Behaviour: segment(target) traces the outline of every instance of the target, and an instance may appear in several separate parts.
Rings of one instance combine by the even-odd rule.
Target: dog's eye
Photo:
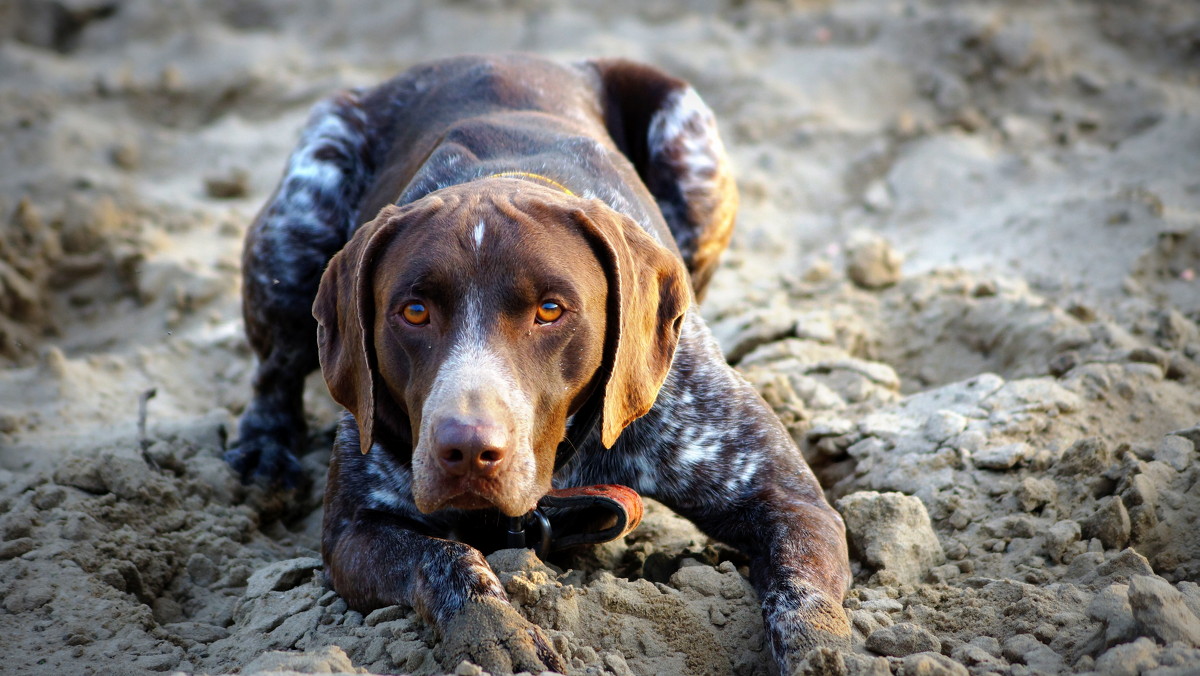
[[[428,323],[429,319],[429,312],[424,304],[414,302],[406,305],[403,309],[401,314],[405,321],[413,325],[423,325]]]
[[[558,304],[551,301],[540,304],[536,312],[536,321],[540,324],[548,324],[557,320],[563,314],[563,308]]]

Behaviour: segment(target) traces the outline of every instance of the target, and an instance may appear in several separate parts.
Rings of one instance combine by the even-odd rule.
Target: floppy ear
[[[594,242],[608,281],[608,315],[603,369],[608,375],[602,382],[604,393],[601,424],[602,444],[610,449],[625,427],[651,409],[670,369],[682,327],[683,315],[692,301],[687,273],[679,257],[658,242],[630,218],[594,201],[589,209],[574,213],[581,226]]]
[[[350,411],[358,424],[361,450],[365,455],[371,448],[377,416],[377,367],[373,339],[375,312],[372,280],[375,260],[378,254],[392,239],[405,219],[405,210],[391,204],[383,209],[373,221],[361,227],[344,249],[331,259],[322,277],[312,311],[318,323],[317,336],[321,369],[332,398]]]

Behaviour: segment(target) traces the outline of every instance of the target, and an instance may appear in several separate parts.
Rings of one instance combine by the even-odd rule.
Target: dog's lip
[[[531,500],[531,504],[514,510],[511,503],[515,501],[506,498],[500,489],[502,485],[494,479],[478,478],[464,478],[457,481],[444,483],[437,494],[424,501],[425,505],[417,505],[422,512],[429,513],[444,509],[474,510],[495,509],[509,516],[519,516],[529,512],[536,506],[536,498]]]

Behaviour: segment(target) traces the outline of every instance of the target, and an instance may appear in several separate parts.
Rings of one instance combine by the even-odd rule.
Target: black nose
[[[447,419],[436,424],[434,431],[435,449],[440,466],[451,476],[467,476],[490,477],[498,472],[508,452],[508,434],[502,427],[486,422]]]

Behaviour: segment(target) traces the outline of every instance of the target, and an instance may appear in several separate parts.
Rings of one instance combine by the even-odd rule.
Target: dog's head
[[[375,220],[363,226],[325,270],[314,306],[322,370],[332,396],[355,416],[364,453],[384,431],[412,443],[413,493],[417,508],[426,513],[445,507],[468,509],[494,507],[508,516],[524,515],[548,489],[559,445],[569,419],[592,397],[601,397],[600,431],[604,447],[611,447],[626,426],[651,408],[670,367],[690,297],[686,273],[679,259],[628,218],[596,200],[585,200],[526,181],[494,178],[445,189],[404,207],[386,206]]]

